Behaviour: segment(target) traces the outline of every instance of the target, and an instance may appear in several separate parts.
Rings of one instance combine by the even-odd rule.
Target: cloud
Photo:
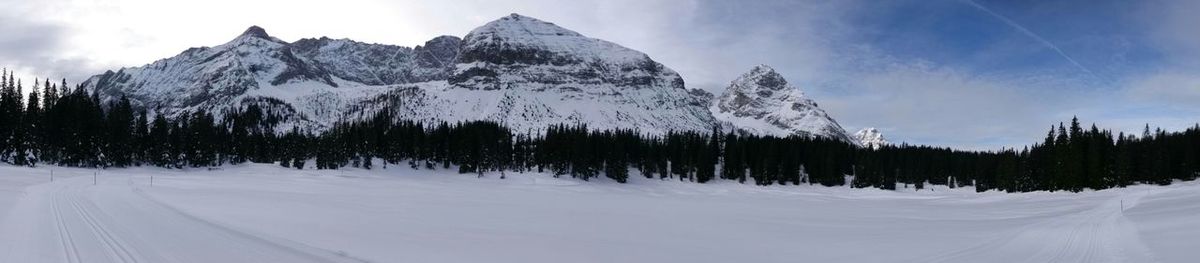
[[[18,16],[11,12],[6,12],[0,16],[0,35],[0,64],[18,72],[18,77],[31,78],[36,76],[47,77],[80,77],[81,70],[87,67],[88,62],[82,58],[62,57],[61,53],[70,47],[66,41],[67,29],[61,25],[39,21],[30,20],[25,16]]]
[[[1192,73],[1176,72],[1158,72],[1139,79],[1131,83],[1126,91],[1128,96],[1136,100],[1154,103],[1164,102],[1176,107],[1182,107],[1194,109],[1200,109],[1200,88],[1200,75]]]
[[[1200,16],[1195,15],[1200,13],[1200,1],[1181,1],[1161,0],[1159,1],[1149,1],[1140,12],[1142,21],[1148,29],[1154,44],[1165,54],[1164,59],[1175,66],[1184,67],[1189,67],[1193,69],[1200,68],[1200,60],[1195,59],[1200,56],[1200,34],[1195,33],[1196,25],[1200,25]]]
[[[1114,114],[1114,120],[1120,122],[1124,131],[1140,130],[1146,122],[1153,126],[1161,126],[1170,130],[1177,130],[1192,126],[1200,120],[1200,103],[1200,59],[1200,34],[1194,34],[1196,25],[1200,25],[1200,16],[1194,15],[1200,12],[1200,1],[1177,1],[1163,0],[1161,1],[1150,1],[1139,11],[1140,21],[1149,33],[1149,40],[1161,58],[1159,62],[1151,67],[1133,74],[1123,85],[1122,96],[1117,105],[1134,105],[1123,107],[1128,114]]]
[[[829,67],[840,59],[834,51],[841,34],[848,31],[841,18],[856,6],[856,2],[840,1],[798,4],[787,1],[757,1],[741,2],[719,1],[702,1],[697,6],[692,19],[671,31],[661,33],[671,42],[647,50],[657,59],[679,71],[692,87],[706,89],[717,94],[736,77],[759,64],[768,64],[787,74],[790,81],[797,83],[811,83],[823,78]]]

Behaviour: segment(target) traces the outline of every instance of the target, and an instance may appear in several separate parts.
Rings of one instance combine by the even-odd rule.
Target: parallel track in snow
[[[1123,207],[1124,203],[1135,204],[1146,194],[1135,194],[1119,196],[1107,200],[1089,209],[1070,211],[1060,215],[1045,218],[969,246],[949,250],[919,258],[910,262],[968,262],[978,258],[1010,258],[1015,262],[1144,262],[1153,261],[1153,255],[1147,252],[1136,232],[1123,223],[1124,217],[1122,208],[1131,208],[1131,206]],[[1131,244],[1117,244],[1118,240]]]
[[[348,262],[366,262],[344,254],[305,245],[297,242],[245,232],[194,216],[147,196],[125,177],[101,179],[98,185],[92,185],[92,178],[74,177],[43,185],[43,189],[30,193],[44,198],[24,199],[36,203],[29,206],[47,208],[38,212],[17,214],[23,222],[34,222],[26,228],[55,231],[51,236],[37,235],[25,237],[19,243],[35,245],[28,249],[11,251],[6,255],[0,255],[0,262],[33,260],[37,262],[63,262],[72,263],[95,262],[130,263],[147,262],[318,262],[325,263]]]
[[[64,258],[70,263],[80,262],[78,249],[70,232],[64,222],[61,209],[59,205],[58,197],[54,197],[52,203],[51,201],[53,215],[56,227],[56,232],[62,246]]]
[[[96,236],[98,241],[106,248],[109,253],[110,257],[114,262],[133,263],[139,262],[134,254],[127,248],[122,241],[118,239],[102,224],[101,224],[91,212],[80,203],[82,199],[78,193],[68,193],[68,197],[70,204],[75,210],[79,216],[78,218],[84,222]]]

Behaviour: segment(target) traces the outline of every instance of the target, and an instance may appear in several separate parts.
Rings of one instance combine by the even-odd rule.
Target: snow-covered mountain
[[[805,96],[802,91],[791,85],[778,73],[772,68],[766,65],[758,65],[732,82],[720,97],[716,98],[711,107],[714,117],[728,127],[751,134],[781,136],[818,136],[856,143],[843,128],[811,99]]]
[[[260,27],[251,27],[230,42],[214,47],[191,48],[174,57],[157,61],[141,67],[125,68],[115,72],[109,71],[91,78],[84,82],[85,87],[97,90],[103,97],[129,96],[137,105],[171,112],[184,109],[205,108],[227,103],[255,89],[266,86],[274,86],[291,83],[311,82],[330,87],[338,86],[331,75],[296,55],[286,42],[269,36]]]
[[[170,116],[189,111],[205,110],[220,115],[234,109],[255,105],[282,119],[281,130],[296,126],[312,130],[321,130],[342,119],[346,104],[383,92],[384,88],[370,85],[413,83],[445,78],[450,73],[451,65],[441,61],[452,61],[457,55],[458,38],[452,37],[439,37],[418,48],[362,43],[344,39],[305,39],[291,43],[272,37],[262,28],[253,25],[239,36],[222,45],[189,49],[178,55],[143,66],[110,71],[90,78],[83,83],[84,87],[97,90],[105,100],[128,96],[136,106]]]
[[[170,116],[204,109],[219,116],[254,104],[280,120],[279,131],[298,127],[315,132],[327,129],[337,122],[367,118],[386,112],[394,118],[429,122],[487,120],[500,122],[518,131],[535,133],[553,124],[584,124],[593,129],[636,129],[647,134],[663,134],[670,130],[708,132],[715,127],[763,135],[823,136],[854,142],[828,115],[771,69],[763,65],[735,81],[721,98],[699,89],[688,90],[679,74],[641,52],[581,34],[538,19],[512,14],[474,29],[463,38],[442,35],[414,48],[391,45],[364,43],[347,39],[309,38],[289,43],[269,35],[264,29],[254,26],[222,46],[192,48],[178,55],[141,66],[106,72],[84,81],[85,87],[97,90],[106,101],[127,95],[137,107]]]
[[[715,122],[706,108],[707,100],[688,91],[679,75],[643,53],[609,42],[588,37],[548,22],[514,14],[486,24],[470,32],[463,40],[453,72],[445,83],[428,83],[414,87],[402,87],[385,97],[387,103],[366,105],[395,105],[393,115],[411,119],[465,120],[482,119],[498,121],[520,131],[538,130],[557,123],[578,123],[601,129],[637,129],[648,134],[662,134],[670,130],[709,131]],[[428,106],[408,107],[415,104],[428,104]],[[442,110],[429,111],[429,107]]]
[[[187,111],[206,110],[218,115],[253,104],[283,118],[283,130],[295,125],[318,132],[339,121],[373,116],[386,108],[394,118],[433,121],[497,120],[517,130],[535,132],[555,123],[584,124],[597,129],[627,128],[658,135],[670,130],[709,131],[714,124],[704,92],[687,90],[680,75],[640,52],[606,41],[590,38],[547,22],[514,14],[489,23],[470,32],[465,39],[442,35],[415,48],[358,42],[346,39],[313,38],[289,43],[268,35],[263,28],[252,27],[230,42],[218,46],[189,49],[179,55],[142,66],[106,72],[86,80],[85,87],[98,90],[106,100],[127,95],[137,106],[172,116]]]
[[[874,149],[878,149],[883,146],[890,143],[883,137],[882,133],[875,128],[869,127],[860,130],[853,135],[853,137],[858,143],[864,147],[868,147]]]

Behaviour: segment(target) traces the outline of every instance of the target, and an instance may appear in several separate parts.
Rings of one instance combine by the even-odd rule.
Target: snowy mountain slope
[[[687,131],[710,132],[713,123],[704,108],[704,100],[680,99],[674,94],[648,89],[636,89],[614,94],[586,92],[574,88],[562,89],[550,88],[538,91],[522,89],[467,89],[441,82],[429,82],[398,86],[383,94],[357,104],[353,112],[362,116],[371,116],[389,107],[391,116],[400,119],[427,121],[447,121],[492,120],[506,125],[519,132],[539,133],[549,126],[556,124],[584,124],[593,129],[636,129],[646,134],[664,134],[669,131]],[[611,91],[614,87],[594,85],[582,87]]]
[[[330,120],[306,113],[329,111],[310,104],[306,105],[292,99],[307,95],[318,96],[350,86],[361,86],[362,84],[340,78],[310,58],[297,54],[294,45],[270,36],[261,28],[255,26],[250,28],[230,42],[212,47],[192,48],[174,57],[160,60],[141,67],[125,68],[92,77],[83,83],[86,88],[97,90],[105,101],[127,96],[137,106],[153,112],[174,116],[184,112],[204,110],[220,115],[227,111],[254,104],[280,117],[288,127],[295,125],[315,129],[327,127]]]
[[[609,42],[584,36],[551,23],[528,17],[512,14],[475,29],[464,38],[454,72],[447,82],[450,86],[441,92],[454,93],[453,98],[465,101],[472,111],[451,110],[449,114],[469,114],[486,119],[497,120],[519,129],[539,129],[558,122],[585,124],[592,128],[607,129],[617,128],[638,129],[649,134],[662,134],[670,130],[709,131],[715,122],[705,107],[705,100],[689,92],[678,74],[640,52]]]
[[[92,77],[83,84],[99,91],[106,100],[129,95],[135,105],[171,116],[186,111],[206,110],[218,114],[250,105],[257,105],[285,120],[282,130],[295,126],[319,132],[338,121],[369,117],[390,105],[395,118],[438,121],[495,120],[525,132],[560,123],[585,124],[595,129],[634,128],[650,134],[663,134],[670,130],[709,131],[716,123],[707,109],[708,98],[686,89],[681,76],[644,54],[606,41],[590,38],[547,22],[513,14],[474,29],[465,39],[449,36],[435,38],[416,48],[363,43],[345,39],[311,38],[288,43],[269,36],[263,29],[254,26],[235,39],[221,46],[189,49],[182,54],[141,67],[127,68]]]
[[[163,109],[169,112],[181,109],[196,108],[208,108],[229,102],[250,90],[262,87],[305,82],[313,82],[332,87],[339,86],[328,73],[296,56],[284,41],[268,36],[262,28],[252,27],[228,43],[213,47],[192,48],[174,57],[162,60],[140,67],[122,69],[115,72],[111,71],[93,77],[84,82],[85,87],[96,90],[107,99],[123,95],[128,96],[139,106],[154,109]]]
[[[371,116],[386,108],[392,110],[389,114],[395,118],[428,121],[444,121],[493,120],[521,132],[537,133],[554,124],[583,124],[593,129],[636,129],[647,134],[664,134],[669,131],[686,131],[709,132],[715,122],[706,108],[706,98],[684,88],[682,78],[672,70],[652,60],[645,54],[602,40],[590,38],[547,22],[514,14],[489,23],[474,30],[463,39],[453,73],[447,80],[396,86],[387,93],[358,104],[353,111],[362,116]]]
[[[787,136],[818,136],[856,143],[840,125],[823,110],[819,108],[816,102],[804,95],[802,91],[792,86],[778,73],[771,67],[764,65],[758,65],[732,82],[720,97],[716,98],[711,107],[712,113],[722,124],[743,132],[760,135]]]
[[[868,147],[874,149],[878,149],[883,146],[890,143],[883,137],[882,133],[875,128],[869,127],[858,131],[852,136],[858,143],[864,147]]]

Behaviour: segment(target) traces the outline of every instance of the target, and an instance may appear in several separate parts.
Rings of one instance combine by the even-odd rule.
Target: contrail
[[[1063,51],[1056,45],[1012,20],[1002,15],[997,13],[986,7],[977,3],[973,0],[961,0],[961,1],[978,9],[998,19],[1029,37],[1041,43],[1045,46],[1053,50],[1063,58],[1075,66],[1092,76],[1101,79],[1092,71],[1085,67]]]

